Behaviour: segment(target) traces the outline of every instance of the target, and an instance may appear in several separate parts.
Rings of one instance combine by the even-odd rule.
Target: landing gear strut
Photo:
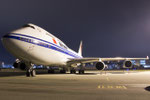
[[[30,67],[26,69],[26,76],[29,77],[35,77],[36,76],[36,72],[34,68],[33,70],[33,65],[32,63]]]
[[[49,69],[48,72],[48,73],[52,73],[53,75],[54,71],[53,69]]]
[[[36,72],[35,69],[30,70],[32,69],[28,69],[26,72],[26,76],[29,77],[35,77],[36,76]]]
[[[71,74],[76,74],[76,72],[75,68],[71,68],[70,71]]]
[[[66,73],[66,69],[64,67],[61,71],[60,69],[60,73],[66,74],[64,73]]]
[[[84,74],[84,65],[82,63],[79,68],[81,68],[79,70],[79,74]]]
[[[79,72],[79,74],[84,74],[84,70],[82,69],[80,69]]]
[[[49,66],[48,73],[50,74],[54,74],[55,73],[54,69],[53,69],[50,67]]]

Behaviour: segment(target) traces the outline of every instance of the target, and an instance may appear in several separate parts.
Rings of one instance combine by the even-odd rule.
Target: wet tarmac
[[[101,72],[97,71],[87,71],[86,74],[81,75],[79,74],[40,74],[36,76],[38,77],[26,77],[23,75],[18,76],[0,77],[0,100],[149,100],[150,98],[150,71],[128,71],[130,72],[124,71],[109,71],[105,72],[105,71]]]

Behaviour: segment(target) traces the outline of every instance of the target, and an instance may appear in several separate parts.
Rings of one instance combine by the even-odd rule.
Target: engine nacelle
[[[20,67],[21,70],[25,70],[27,66],[26,65],[25,63],[20,63],[19,69]]]
[[[25,70],[26,68],[26,64],[22,62],[14,62],[13,66],[15,67],[13,68],[18,68],[22,70]]]
[[[97,62],[95,67],[99,70],[103,70],[105,67],[105,66],[104,62]]]
[[[126,68],[131,68],[133,64],[132,63],[129,59],[128,61],[124,61],[124,65],[122,65]]]
[[[14,68],[19,68],[19,63],[15,62],[13,64]]]

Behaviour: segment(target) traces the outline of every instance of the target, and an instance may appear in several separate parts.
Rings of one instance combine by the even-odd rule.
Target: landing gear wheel
[[[28,77],[32,77],[30,76],[35,77],[36,76],[36,72],[33,67],[34,67],[34,64],[27,62],[29,63],[21,63],[20,66],[22,66],[22,69],[26,69],[26,76]]]
[[[84,70],[79,70],[79,74],[84,74]]]
[[[35,77],[36,75],[36,71],[33,69],[28,69],[26,72],[26,76],[28,77],[32,77],[30,76]]]
[[[60,74],[61,73],[65,74],[66,72],[66,70],[60,70]]]
[[[70,70],[70,73],[73,74],[73,70]]]
[[[30,77],[30,71],[26,71],[26,77]]]
[[[54,73],[54,70],[48,70],[48,73]]]
[[[69,71],[71,72],[69,73],[73,74],[76,74],[76,70],[74,69]]]
[[[33,69],[31,72],[31,76],[34,77],[36,76],[36,71]]]

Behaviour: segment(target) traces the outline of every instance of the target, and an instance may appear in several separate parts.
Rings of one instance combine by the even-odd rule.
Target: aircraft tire
[[[82,70],[82,74],[84,74],[84,70]]]
[[[34,77],[36,76],[36,71],[33,69],[31,72],[31,76]]]
[[[73,70],[73,73],[76,74],[76,70]]]
[[[84,74],[84,70],[79,70],[79,74]]]
[[[60,74],[61,73],[65,74],[66,72],[66,70],[60,70]]]
[[[26,77],[30,77],[30,75],[31,75],[29,71],[26,71]]]
[[[72,74],[75,74],[76,72],[76,70],[70,70],[71,75]]]
[[[54,73],[54,70],[48,70],[48,73]]]

